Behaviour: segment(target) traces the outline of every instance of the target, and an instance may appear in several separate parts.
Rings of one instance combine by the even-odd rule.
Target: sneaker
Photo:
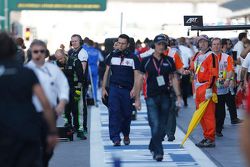
[[[154,159],[159,162],[163,160],[163,155],[159,154],[155,155],[154,154],[153,159]]]
[[[124,145],[129,145],[130,144],[130,140],[129,136],[125,136],[123,140]]]
[[[77,131],[77,137],[81,139],[82,140],[86,140],[87,138],[84,134],[84,132],[82,131]]]
[[[215,142],[208,139],[203,139],[201,142],[196,144],[196,146],[201,148],[206,147],[215,147]]]
[[[238,118],[236,119],[231,121],[231,124],[238,124],[243,122],[244,121]]]
[[[202,140],[198,143],[194,144],[198,147],[203,146],[207,139],[204,139]]]
[[[175,136],[169,136],[168,139],[169,142],[171,142],[175,140]]]
[[[121,146],[121,145],[120,141],[116,141],[113,143],[113,146],[117,147],[115,146]]]
[[[223,137],[223,136],[222,132],[216,132],[216,136],[219,137]]]

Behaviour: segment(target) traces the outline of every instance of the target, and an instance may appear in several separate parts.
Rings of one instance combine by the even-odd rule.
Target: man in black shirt
[[[0,97],[2,97],[0,101],[0,166],[3,167],[17,166],[34,167],[41,167],[42,163],[41,159],[40,144],[40,120],[32,102],[32,95],[35,94],[39,99],[44,110],[44,115],[48,125],[50,135],[47,138],[49,149],[55,146],[57,138],[54,118],[52,110],[49,104],[35,74],[30,70],[22,66],[15,61],[15,56],[17,49],[13,40],[5,33],[0,33]]]
[[[168,121],[168,116],[170,108],[170,84],[172,84],[174,88],[176,95],[180,97],[180,91],[178,87],[176,87],[178,82],[177,78],[174,73],[176,71],[175,64],[172,58],[168,56],[164,56],[163,53],[166,47],[167,43],[166,39],[164,35],[157,35],[154,40],[155,52],[150,56],[142,60],[141,65],[141,72],[145,74],[146,76],[147,91],[146,94],[146,102],[148,115],[148,119],[151,130],[151,136],[152,134],[151,140],[149,145],[149,149],[153,155],[153,158],[158,161],[162,161],[163,157],[163,150],[162,141],[165,136],[165,127]]]
[[[79,59],[72,56],[68,57],[65,54],[63,50],[60,49],[55,52],[56,63],[61,69],[65,75],[68,81],[70,88],[70,95],[69,102],[66,107],[65,112],[65,116],[67,120],[66,126],[72,127],[72,121],[71,112],[73,117],[74,131],[76,131],[78,137],[84,140],[87,139],[83,133],[78,129],[80,128],[79,121],[79,116],[78,103],[80,99],[81,89],[82,85],[84,85],[84,79],[82,65],[81,61]]]

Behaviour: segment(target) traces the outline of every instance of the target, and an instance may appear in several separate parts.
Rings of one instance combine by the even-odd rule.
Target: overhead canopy
[[[233,12],[236,11],[242,10],[250,8],[250,1],[248,0],[239,0],[241,1],[237,0],[233,0],[233,1],[226,2],[221,4],[221,7],[227,8],[233,11]]]
[[[229,1],[221,4],[220,6],[228,9],[232,11],[233,12],[230,17],[233,18],[246,17],[250,16],[250,0],[231,0],[233,1]]]

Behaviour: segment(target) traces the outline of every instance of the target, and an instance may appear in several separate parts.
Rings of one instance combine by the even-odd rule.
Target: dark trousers
[[[83,106],[83,129],[87,131],[87,116],[88,118],[87,113],[87,102],[86,97],[87,91],[87,87],[86,86],[82,88],[82,92]]]
[[[109,121],[109,131],[110,139],[114,142],[119,141],[121,140],[120,135],[121,132],[124,136],[129,136],[130,132],[130,128],[132,112],[132,100],[130,97],[130,89],[120,88],[118,86],[110,85],[109,94]]]
[[[79,102],[74,99],[75,94],[75,90],[74,88],[70,88],[69,102],[66,106],[65,111],[65,118],[67,119],[67,123],[71,126],[72,126],[72,117],[73,115],[73,125],[76,130],[80,129],[79,128],[79,116],[78,103]],[[72,116],[71,115],[72,113]]]
[[[53,155],[53,150],[48,151],[47,149],[48,145],[47,140],[49,130],[48,132],[48,126],[46,121],[43,116],[43,115],[42,111],[41,113],[38,113],[40,117],[41,123],[41,145],[42,157],[43,167],[47,167],[49,166],[49,162]]]
[[[176,129],[176,117],[178,113],[178,109],[176,105],[176,96],[174,91],[173,89],[170,95],[169,111],[168,118],[168,122],[166,128],[166,132],[164,133],[166,133],[168,137],[173,136],[175,135]]]
[[[32,141],[26,140],[28,141],[17,139],[19,138],[4,136],[5,135],[0,135],[0,166],[3,167],[42,167],[40,143],[39,141]]]
[[[182,75],[181,82],[182,98],[183,96],[184,105],[187,106],[187,99],[190,93],[191,87],[190,89],[191,85],[190,80],[190,75]]]
[[[154,152],[155,154],[159,154],[163,155],[163,148],[162,141],[165,136],[165,132],[167,123],[168,123],[169,108],[169,100],[170,100],[169,96],[165,95],[159,95],[155,97],[150,97],[146,99],[147,110],[149,125],[151,129],[151,138],[149,146],[149,150]]]
[[[231,121],[237,119],[237,111],[235,101],[235,96],[230,93],[229,93],[225,95],[218,95],[218,103],[216,105],[216,110],[215,114],[216,118],[216,130],[217,132],[221,132],[223,127],[226,114],[225,108],[225,104],[226,104],[229,110]]]

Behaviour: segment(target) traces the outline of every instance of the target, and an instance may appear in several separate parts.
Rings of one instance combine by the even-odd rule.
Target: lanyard
[[[52,76],[50,72],[47,67],[42,67],[44,68],[40,67],[42,68],[38,67],[37,69],[38,69],[49,76],[49,77],[53,77]]]
[[[159,68],[158,68],[154,59],[153,57],[153,60],[154,66],[156,70],[158,73],[159,76],[160,74],[161,68],[160,67],[161,67],[163,63],[163,58],[160,63],[160,64]]]

